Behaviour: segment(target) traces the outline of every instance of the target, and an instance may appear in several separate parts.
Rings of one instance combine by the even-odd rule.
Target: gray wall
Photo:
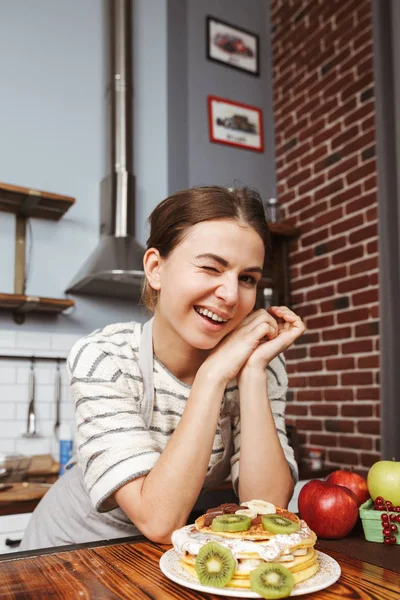
[[[136,235],[143,245],[147,237],[146,220],[153,207],[170,192],[198,184],[231,184],[236,178],[255,187],[265,196],[273,195],[275,186],[267,7],[265,0],[256,0],[246,3],[241,0],[134,0],[134,100],[135,110],[134,139],[135,173],[137,180]],[[97,243],[99,234],[99,184],[105,174],[106,156],[105,147],[106,47],[104,5],[100,0],[15,0],[11,2],[0,0],[0,76],[2,84],[0,99],[0,181],[75,196],[76,204],[58,224],[32,218],[33,242],[32,268],[27,288],[29,294],[62,298],[68,284]],[[85,333],[108,323],[144,317],[143,312],[128,302],[75,295],[76,307],[70,315],[56,317],[29,315],[24,326],[15,325],[9,312],[0,311],[0,330]],[[265,149],[263,154],[210,143],[208,137],[207,97],[210,93],[263,108]],[[205,60],[205,17],[207,13],[260,34],[261,40],[261,78]],[[0,212],[0,292],[13,293],[14,217]]]
[[[59,223],[32,218],[33,242],[32,268],[27,287],[28,294],[61,298],[70,280],[97,243],[99,234],[99,182],[105,174],[106,157],[105,146],[106,127],[105,123],[106,73],[104,57],[106,49],[104,4],[99,0],[15,0],[11,2],[1,0],[0,7],[0,180],[8,183],[47,190],[76,197],[76,204]],[[166,0],[135,0],[134,21],[135,148],[135,171],[137,178],[137,236],[143,244],[146,238],[146,219],[151,210],[167,193],[167,107]],[[0,311],[0,329],[86,332],[108,323],[142,317],[136,306],[123,301],[75,296],[76,308],[70,315],[55,317],[29,315],[24,326],[15,325],[9,312]],[[15,216],[0,212],[0,292],[13,293]]]

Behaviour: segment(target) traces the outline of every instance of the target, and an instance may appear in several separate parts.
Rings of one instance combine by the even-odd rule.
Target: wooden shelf
[[[268,227],[273,237],[295,238],[300,236],[301,232],[300,228],[293,226],[289,224],[284,221],[278,221],[280,222],[268,223]]]
[[[12,185],[0,182],[0,211],[12,213],[20,216],[40,218],[58,221],[75,202],[74,198],[49,192]]]
[[[75,302],[70,299],[58,299],[25,295],[0,293],[0,309],[12,310],[16,314],[23,314],[29,312],[54,313],[60,313],[69,308],[74,306]]]

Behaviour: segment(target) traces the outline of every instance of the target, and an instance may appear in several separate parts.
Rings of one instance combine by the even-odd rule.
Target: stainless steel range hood
[[[144,275],[143,262],[144,250],[135,239],[135,178],[133,174],[133,91],[131,26],[132,22],[132,11],[131,0],[108,0],[110,29],[110,82],[108,90],[109,134],[109,158],[111,174],[104,178],[101,183],[100,198],[101,203],[100,216],[100,240],[98,245],[86,261],[66,291],[75,294],[90,294],[126,298],[133,300],[139,300]]]

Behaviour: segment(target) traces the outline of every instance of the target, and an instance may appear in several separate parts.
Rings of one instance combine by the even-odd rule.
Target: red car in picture
[[[253,50],[244,44],[243,40],[239,37],[226,34],[222,34],[218,33],[215,36],[213,41],[214,45],[220,49],[225,51],[231,54],[238,54],[244,56],[251,57],[255,56]]]

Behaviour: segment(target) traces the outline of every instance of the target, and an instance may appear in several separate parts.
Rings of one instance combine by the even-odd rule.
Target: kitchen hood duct
[[[144,278],[143,265],[144,250],[135,239],[135,178],[133,174],[133,106],[132,41],[131,31],[132,23],[132,7],[131,0],[108,0],[110,31],[110,83],[108,91],[110,174],[102,180],[100,192],[100,240],[98,245],[86,261],[66,291],[75,294],[87,294],[117,297],[137,301],[140,297],[142,283]]]

